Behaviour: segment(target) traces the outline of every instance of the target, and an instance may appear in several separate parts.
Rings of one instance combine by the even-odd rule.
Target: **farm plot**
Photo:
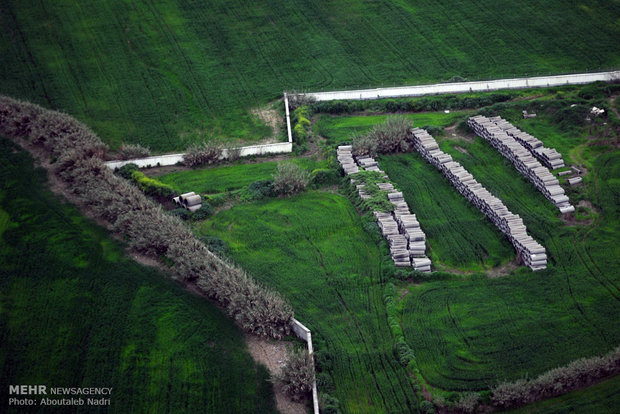
[[[514,259],[514,252],[510,244],[485,216],[454,190],[450,183],[431,165],[418,154],[399,154],[379,157],[380,166],[403,192],[405,199],[417,216],[426,233],[432,262],[440,268],[465,271],[479,271],[500,265]]]
[[[477,279],[454,282],[435,282],[411,288],[403,312],[403,329],[408,342],[416,352],[422,374],[429,383],[440,388],[470,390],[483,389],[502,380],[534,375],[581,357],[605,353],[620,342],[620,332],[615,321],[620,310],[620,270],[618,240],[617,178],[620,156],[617,151],[601,155],[595,160],[589,173],[587,193],[600,211],[598,219],[589,226],[567,226],[557,216],[555,209],[505,160],[487,144],[476,138],[474,142],[458,141],[444,141],[441,146],[474,175],[478,181],[504,201],[510,210],[521,215],[533,236],[547,247],[551,268],[534,274],[522,271],[500,279]]]
[[[382,262],[392,261],[386,251],[380,251],[377,243],[362,228],[360,217],[347,199],[337,194],[312,191],[286,199],[274,199],[242,204],[220,212],[206,222],[198,229],[201,234],[219,237],[229,244],[233,258],[262,282],[275,288],[290,300],[299,319],[304,321],[312,331],[315,346],[322,356],[324,370],[331,375],[333,385],[320,390],[338,397],[343,407],[343,412],[393,412],[412,411],[417,404],[417,396],[407,372],[400,366],[393,353],[393,342],[383,302]]]
[[[276,412],[266,368],[254,364],[244,345],[242,334],[225,315],[203,299],[189,294],[157,271],[137,264],[126,256],[122,245],[110,238],[107,232],[81,216],[76,209],[60,202],[44,188],[45,171],[33,169],[32,160],[6,140],[0,139],[0,306],[1,365],[0,384],[45,384],[56,387],[113,387],[110,407],[92,412],[112,411],[117,412],[226,412],[232,409],[236,412]],[[8,386],[0,388],[0,401],[8,401]]]
[[[56,109],[66,110],[88,124],[113,148],[119,148],[121,141],[142,143],[157,151],[180,150],[203,134],[213,134],[230,141],[254,141],[271,134],[268,127],[249,111],[279,97],[284,89],[308,90],[353,88],[384,85],[426,83],[461,78],[497,78],[548,73],[584,71],[620,65],[617,50],[619,6],[616,2],[591,2],[580,3],[525,1],[435,2],[347,1],[317,2],[295,1],[251,2],[217,0],[138,2],[115,1],[78,3],[63,1],[46,2],[2,0],[0,47],[5,58],[0,63],[0,91]]]
[[[259,180],[271,180],[274,174],[277,170],[277,162],[271,161],[266,161],[253,164],[238,164],[180,171],[167,173],[163,175],[157,176],[158,180],[171,186],[181,192],[195,191],[196,193],[207,194],[213,194],[236,190],[246,187],[253,182]],[[308,171],[321,167],[325,163],[305,158],[297,158],[292,161]],[[148,170],[144,171],[149,174]]]
[[[328,144],[336,145],[351,141],[352,136],[366,132],[376,125],[383,123],[389,115],[334,116],[322,114],[319,115],[314,127],[315,132],[327,139]],[[433,112],[415,113],[403,114],[415,124],[413,125],[440,127],[446,127],[455,123],[469,114],[471,112],[465,111],[456,111],[447,114],[443,112]]]

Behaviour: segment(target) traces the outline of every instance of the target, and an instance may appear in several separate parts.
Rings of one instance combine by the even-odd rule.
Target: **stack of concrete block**
[[[573,177],[568,179],[567,182],[568,180],[569,185],[573,186],[578,184],[582,182],[582,177],[576,176],[578,177]]]
[[[483,116],[469,117],[468,124],[479,136],[486,140],[503,155],[510,160],[519,172],[529,179],[542,194],[552,202],[563,213],[568,213],[574,211],[574,207],[570,204],[569,199],[565,194],[564,189],[560,186],[557,178],[545,167],[537,160],[532,155],[523,144],[508,134],[506,129],[510,124],[498,117],[494,118],[487,118]],[[500,127],[496,123],[496,121],[500,123]]]
[[[544,269],[546,265],[546,258],[545,249],[529,235],[520,217],[510,212],[500,200],[489,192],[473,178],[473,176],[458,163],[450,158],[442,156],[435,140],[427,131],[417,128],[410,130],[414,147],[424,158],[441,171],[444,175],[460,193],[488,217],[511,242],[524,264],[534,270]]]
[[[359,167],[355,162],[352,155],[352,146],[348,145],[349,146],[339,146],[337,150],[337,158],[341,165],[346,175],[350,175],[359,172]]]
[[[402,193],[397,190],[391,182],[376,183],[379,190],[387,192],[387,198],[395,206],[392,213],[377,211],[373,212],[382,234],[388,242],[391,257],[397,267],[412,267],[417,271],[431,272],[431,261],[425,256],[426,244],[426,239],[415,216],[410,211]],[[350,146],[340,146],[337,151],[339,160],[345,171],[355,171],[350,165],[351,161],[356,162],[356,167],[359,167],[358,171],[365,170],[378,172],[383,174],[384,179],[389,180],[386,174],[378,167],[378,163],[371,157],[366,156],[352,157]],[[366,191],[366,183],[359,182],[355,179],[351,179],[351,183],[356,186],[359,195],[363,200],[371,197]]]
[[[547,167],[553,170],[564,167],[565,165],[561,154],[554,149],[544,147],[542,142],[535,137],[515,127],[509,122],[498,116],[489,118],[488,119],[495,123],[499,128],[503,130],[509,135],[519,142]]]

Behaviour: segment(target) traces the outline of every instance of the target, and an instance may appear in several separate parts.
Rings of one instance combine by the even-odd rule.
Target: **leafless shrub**
[[[313,97],[302,93],[291,92],[293,93],[288,94],[289,110],[292,111],[299,107],[309,105],[315,102],[317,99]]]
[[[234,147],[230,146],[226,148],[227,156],[228,157],[226,157],[228,161],[235,161],[241,158],[241,148],[239,147]]]
[[[278,164],[277,171],[274,175],[274,182],[273,186],[274,190],[277,194],[288,196],[299,192],[305,189],[310,179],[309,173],[298,165],[291,162],[283,162]]]
[[[44,109],[34,105],[0,97],[0,134],[13,138],[24,138],[44,148],[54,160],[52,171],[66,184],[77,200],[97,216],[105,220],[115,232],[126,237],[130,246],[137,251],[157,257],[165,257],[173,263],[171,271],[177,279],[194,281],[209,296],[217,301],[245,330],[259,335],[280,338],[288,334],[293,313],[292,308],[283,298],[274,292],[261,286],[242,270],[225,262],[210,252],[178,218],[170,216],[135,187],[113,173],[100,159],[106,147],[95,134],[83,125],[66,115]]]
[[[140,158],[149,157],[151,154],[150,148],[141,146],[140,144],[127,144],[123,143],[119,151],[119,155],[122,160],[126,160]]]
[[[214,141],[204,141],[201,143],[192,145],[187,149],[187,153],[183,157],[183,162],[190,167],[195,167],[214,163],[220,160],[222,155],[222,146],[218,143]]]
[[[352,150],[353,154],[357,156],[366,155],[373,157],[377,155],[377,143],[374,137],[366,134],[360,134],[354,136],[352,140]]]
[[[284,391],[295,401],[301,401],[309,395],[312,391],[312,386],[314,379],[314,368],[311,358],[306,351],[296,351],[289,353],[289,358],[278,380],[282,382]]]
[[[408,138],[408,133],[413,124],[404,116],[389,116],[383,124],[379,124],[366,134],[354,137],[352,143],[354,155],[368,155],[373,156],[379,153],[384,154],[391,153],[406,152],[410,151],[411,145]]]
[[[601,357],[584,358],[574,361],[566,366],[553,369],[544,373],[535,379],[529,380],[522,379],[512,382],[504,382],[492,389],[491,400],[494,405],[501,408],[508,408],[527,404],[543,398],[547,398],[565,393],[572,390],[588,385],[598,379],[620,372],[620,346],[609,353]]]

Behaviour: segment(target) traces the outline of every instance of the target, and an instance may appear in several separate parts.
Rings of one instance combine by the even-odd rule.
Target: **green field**
[[[592,386],[586,389],[577,391],[558,397],[532,404],[517,410],[510,411],[511,413],[520,414],[560,414],[569,412],[578,413],[586,412],[595,413],[616,413],[620,404],[620,375],[613,378]]]
[[[33,169],[32,160],[4,139],[0,139],[0,341],[0,399],[6,412],[8,400],[8,384],[44,384],[50,387],[113,387],[110,408],[90,408],[88,412],[237,412],[254,413],[275,412],[273,394],[266,369],[255,364],[246,349],[241,331],[221,312],[202,298],[191,295],[159,272],[137,264],[126,255],[121,244],[111,239],[106,231],[86,219],[73,207],[62,203],[44,188],[45,171]],[[41,408],[28,412],[49,412]],[[10,412],[25,412],[18,408]]]
[[[241,189],[258,180],[271,180],[277,169],[278,162],[269,161],[252,164],[238,164],[180,171],[167,173],[163,175],[157,176],[157,180],[170,185],[181,192],[186,192],[193,191],[202,194],[214,194]],[[311,159],[303,158],[299,158],[292,161],[308,171],[322,167],[324,163]]]
[[[620,271],[618,237],[620,226],[618,211],[618,169],[620,158],[618,151],[605,153],[594,160],[586,178],[586,190],[572,193],[573,201],[578,197],[590,199],[599,212],[593,223],[569,226],[562,222],[556,209],[493,148],[478,137],[472,142],[443,140],[441,147],[461,163],[490,191],[498,196],[512,212],[521,215],[531,235],[545,246],[550,257],[548,270],[532,273],[527,271],[496,279],[480,278],[435,282],[409,287],[410,294],[405,298],[402,320],[405,336],[418,356],[418,363],[423,376],[431,385],[444,389],[481,390],[502,380],[534,375],[581,357],[605,353],[620,342],[620,330],[615,322],[620,308]],[[422,169],[420,156],[405,155],[386,157],[385,169],[393,180],[403,188],[407,201],[417,202],[422,197],[434,198],[443,196],[437,187],[422,195],[414,190],[418,185],[417,174],[392,174],[394,163],[407,158],[415,170]],[[452,229],[456,234],[469,234],[475,228],[467,220],[457,221]],[[537,122],[558,136],[563,134],[542,116]],[[586,139],[578,135],[569,145],[578,146]]]
[[[198,231],[202,234],[220,237],[230,245],[232,257],[260,281],[275,288],[290,300],[296,312],[296,317],[311,329],[316,349],[328,357],[330,367],[326,370],[331,376],[334,390],[322,388],[320,392],[332,394],[340,400],[344,412],[367,412],[378,413],[412,411],[417,405],[417,397],[408,374],[399,364],[393,354],[393,340],[387,323],[383,295],[381,262],[386,259],[375,241],[363,230],[360,218],[348,199],[336,194],[317,191],[310,191],[288,199],[274,199],[242,204],[220,212],[200,226]]]
[[[617,40],[620,36],[620,4],[616,1],[601,2],[527,1],[520,2],[485,0],[477,2],[447,1],[356,1],[308,2],[299,0],[262,2],[201,0],[193,1],[165,0],[156,2],[138,1],[37,2],[30,0],[1,0],[0,23],[4,29],[0,34],[0,92],[71,113],[94,129],[114,149],[123,141],[142,143],[157,151],[181,150],[202,134],[214,134],[229,140],[254,141],[270,134],[269,128],[248,111],[281,96],[283,90],[335,89],[445,81],[457,77],[473,79],[583,71],[618,67]]]
[[[327,143],[335,145],[351,141],[352,136],[366,132],[374,126],[385,122],[387,115],[335,116],[320,114],[314,127],[314,132],[327,139]],[[466,117],[471,112],[461,111],[447,113],[441,112],[429,112],[404,114],[414,125],[419,126],[447,127]]]

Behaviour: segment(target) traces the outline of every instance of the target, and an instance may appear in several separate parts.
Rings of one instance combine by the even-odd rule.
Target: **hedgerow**
[[[312,393],[312,387],[314,380],[314,367],[311,356],[305,351],[294,351],[290,353],[287,361],[278,380],[282,382],[284,391],[295,401],[301,401]]]
[[[620,372],[620,346],[603,356],[597,356],[590,358],[583,358],[572,362],[566,366],[553,369],[533,379],[528,380],[523,379],[512,382],[503,382],[492,389],[491,400],[494,406],[504,409],[524,405],[541,399],[563,394],[569,391],[589,385],[600,379]]]
[[[279,338],[289,333],[293,311],[289,304],[278,294],[261,286],[241,269],[222,260],[207,249],[178,218],[165,214],[161,207],[147,198],[135,187],[115,175],[102,161],[106,147],[92,131],[82,124],[67,115],[5,97],[0,97],[0,134],[16,139],[24,139],[37,147],[44,149],[52,160],[51,169],[67,186],[79,202],[96,216],[105,220],[114,231],[126,238],[131,248],[140,253],[163,258],[172,263],[170,270],[175,278],[193,282],[209,297],[217,301],[245,330],[259,335]]]

